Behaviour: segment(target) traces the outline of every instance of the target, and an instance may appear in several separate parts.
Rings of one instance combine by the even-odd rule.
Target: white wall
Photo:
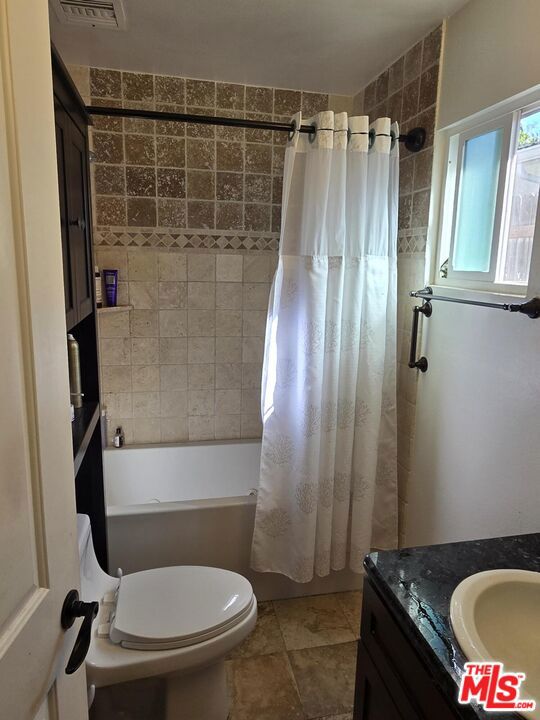
[[[446,22],[444,62],[440,86],[440,97],[438,127],[442,128],[528,89],[540,83],[540,0],[472,0]]]
[[[412,475],[405,494],[403,539],[406,546],[540,531],[540,321],[495,310],[434,302],[432,318],[424,321],[423,350],[429,361],[428,373],[419,377]],[[473,0],[447,23],[441,83],[439,126],[443,127],[540,83],[540,43],[536,42],[540,23],[540,2],[536,0]],[[538,248],[531,291],[540,288]],[[440,287],[439,293],[449,295],[453,291]],[[462,298],[466,291],[457,291]]]

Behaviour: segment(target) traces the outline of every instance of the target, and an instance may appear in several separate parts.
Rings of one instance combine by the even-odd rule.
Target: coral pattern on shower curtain
[[[263,433],[260,483],[252,551],[252,566],[255,570],[279,572],[300,583],[348,567],[361,573],[363,557],[372,548],[395,547],[397,537],[396,396],[396,278],[398,178],[398,143],[391,140],[391,132],[399,132],[386,117],[369,124],[367,116],[349,117],[344,113],[322,112],[307,121],[296,115],[297,126],[314,123],[318,131],[312,135],[295,133],[286,149],[279,263],[270,298],[267,323],[262,394]]]

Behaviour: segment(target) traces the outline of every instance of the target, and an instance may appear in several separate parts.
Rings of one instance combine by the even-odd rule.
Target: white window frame
[[[534,109],[540,109],[540,88],[529,91],[438,132],[438,140],[441,162],[439,172],[439,221],[436,236],[437,244],[432,282],[437,285],[509,295],[526,296],[531,282],[535,260],[540,254],[540,205],[539,201],[533,243],[533,250],[528,285],[499,282],[496,274],[502,251],[502,238],[507,227],[510,208],[510,193],[513,187],[520,116]],[[457,201],[465,142],[471,138],[502,127],[503,133],[490,263],[489,272],[457,271],[452,268],[455,229],[457,216]],[[440,274],[440,267],[448,258],[448,275],[444,279]]]

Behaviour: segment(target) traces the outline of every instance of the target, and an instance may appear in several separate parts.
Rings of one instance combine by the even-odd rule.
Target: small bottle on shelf
[[[121,448],[124,444],[125,438],[121,427],[117,427],[115,433],[113,440],[113,445],[117,448]]]
[[[95,290],[96,308],[102,308],[103,306],[102,280],[101,273],[98,266],[95,264]]]

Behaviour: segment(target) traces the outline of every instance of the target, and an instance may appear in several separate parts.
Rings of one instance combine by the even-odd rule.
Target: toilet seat
[[[117,594],[116,607],[111,620],[109,636],[111,641],[125,648],[137,650],[167,650],[195,645],[223,633],[237,625],[251,613],[255,601],[251,585],[245,578],[234,572],[216,568],[193,566],[178,566],[147,570],[122,577]]]

